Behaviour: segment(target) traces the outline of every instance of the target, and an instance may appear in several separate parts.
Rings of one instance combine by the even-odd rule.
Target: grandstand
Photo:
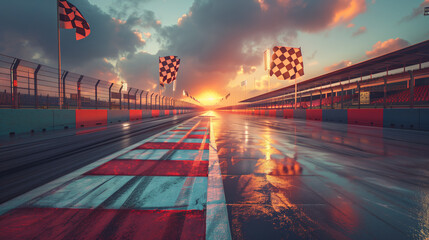
[[[296,109],[331,109],[376,108],[420,108],[429,107],[429,40],[380,56],[298,83]],[[246,99],[242,100],[239,105],[224,107],[219,109],[245,109],[249,110],[262,109],[295,109],[294,93],[295,89],[294,84],[286,87]]]

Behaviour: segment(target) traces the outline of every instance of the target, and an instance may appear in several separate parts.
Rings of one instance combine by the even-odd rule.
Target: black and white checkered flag
[[[176,56],[168,56],[164,57],[159,57],[159,71],[160,85],[164,88],[164,84],[169,84],[175,80],[176,78],[180,63],[180,59]]]
[[[292,79],[296,79],[296,78],[304,75],[303,64],[303,60],[301,50],[300,48],[296,48],[279,46],[275,46],[273,49],[272,61],[270,65],[270,77],[274,74],[277,78],[281,80]]]
[[[78,9],[72,4],[65,0],[58,0],[59,15],[60,27],[66,29],[71,29],[75,28],[76,30],[76,40],[78,40],[82,39],[86,37],[90,34],[90,28],[88,24]]]

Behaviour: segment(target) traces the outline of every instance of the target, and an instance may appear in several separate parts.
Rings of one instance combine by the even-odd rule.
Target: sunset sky
[[[129,86],[158,92],[158,56],[177,55],[181,60],[177,81],[176,97],[181,97],[182,90],[186,90],[206,105],[215,103],[231,91],[230,104],[245,97],[245,88],[240,85],[241,81],[248,80],[246,98],[268,91],[268,77],[263,68],[263,51],[276,45],[303,48],[305,76],[300,81],[429,39],[429,16],[423,16],[423,7],[429,5],[429,0],[239,0],[70,0],[81,12],[91,26],[91,34],[83,40],[75,41],[74,30],[61,30],[63,68],[68,70],[108,81],[125,80]],[[1,1],[0,53],[56,67],[56,3],[52,0],[32,1]],[[270,90],[290,85],[291,81],[281,81],[271,77]],[[164,93],[173,97],[170,85]]]

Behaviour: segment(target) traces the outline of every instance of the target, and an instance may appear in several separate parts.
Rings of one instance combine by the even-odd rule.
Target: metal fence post
[[[66,90],[65,81],[65,80],[69,72],[68,71],[64,71],[66,72],[63,72],[62,76],[62,80],[63,94],[63,102],[62,100],[63,104],[63,107],[67,107],[68,109],[68,106],[66,100],[66,93],[65,88]]]
[[[319,102],[320,105],[319,108],[322,109],[322,92],[320,88],[319,93],[320,93]]]
[[[415,81],[413,73],[413,71],[411,70],[408,71],[410,75],[410,81],[409,79],[410,83],[410,99],[409,97],[410,108],[413,108],[414,106],[414,93]]]
[[[137,89],[134,95],[135,103],[135,109],[137,109],[137,91],[138,93],[139,89]]]
[[[115,83],[111,83],[111,85],[109,87],[109,99],[108,97],[109,101],[109,109],[111,109],[112,108],[111,103],[111,89],[114,84]]]
[[[80,109],[81,107],[81,82],[83,78],[83,75],[81,75],[78,80],[77,83],[77,108]]]
[[[165,96],[163,96],[162,99],[162,109],[165,109],[165,105],[164,107],[165,103]]]
[[[153,109],[157,109],[157,106],[158,94],[155,94],[155,102],[154,100],[155,104],[155,108]]]
[[[128,110],[130,110],[130,93],[132,89],[133,88],[129,88],[127,95],[128,101]]]
[[[17,69],[19,65],[21,60],[16,58],[15,58],[11,66],[11,103],[13,107],[14,108],[18,108],[18,97],[17,92],[18,88],[17,75]]]
[[[383,88],[384,93],[383,98],[383,108],[386,108],[387,106],[386,98],[387,96],[387,78],[385,77],[383,77],[384,85],[384,90]]]
[[[123,84],[122,84],[119,90],[119,94],[120,96],[119,100],[120,110],[122,110],[122,92]]]
[[[331,109],[334,109],[334,96],[333,87],[331,87]]]
[[[35,103],[35,107],[37,110],[38,106],[38,98],[37,85],[38,87],[37,81],[37,77],[38,73],[41,68],[41,67],[40,63],[35,70],[34,73],[34,87]]]
[[[358,109],[360,109],[360,103],[361,105],[360,98],[360,93],[361,95],[360,90],[360,84],[361,83],[357,82],[358,96]]]
[[[343,98],[344,94],[344,88],[342,84],[341,85],[341,109],[343,109],[343,106],[344,102],[343,104],[344,100],[344,96]]]
[[[142,93],[145,91],[141,90],[140,95],[140,110],[142,110]]]
[[[152,97],[154,93],[153,92],[150,96],[150,109],[153,109],[152,104]]]
[[[98,109],[98,93],[97,89],[98,91],[98,86],[100,82],[100,81],[99,79],[95,85],[95,108]]]

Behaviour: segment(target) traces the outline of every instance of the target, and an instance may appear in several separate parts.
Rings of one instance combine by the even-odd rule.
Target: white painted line
[[[228,217],[225,198],[222,178],[215,139],[212,120],[210,120],[210,137],[209,160],[208,185],[207,194],[207,203],[206,226],[206,239],[211,240],[219,240],[217,239],[227,240],[231,239],[230,227]]]
[[[70,173],[64,176],[50,182],[12,199],[0,205],[0,216],[7,212],[22,205],[31,200],[43,194],[68,182],[97,167],[133,149],[173,129],[178,126],[174,126],[170,128],[153,136],[139,142],[121,150],[94,162]],[[197,116],[183,122],[179,126],[184,124],[199,116]]]

